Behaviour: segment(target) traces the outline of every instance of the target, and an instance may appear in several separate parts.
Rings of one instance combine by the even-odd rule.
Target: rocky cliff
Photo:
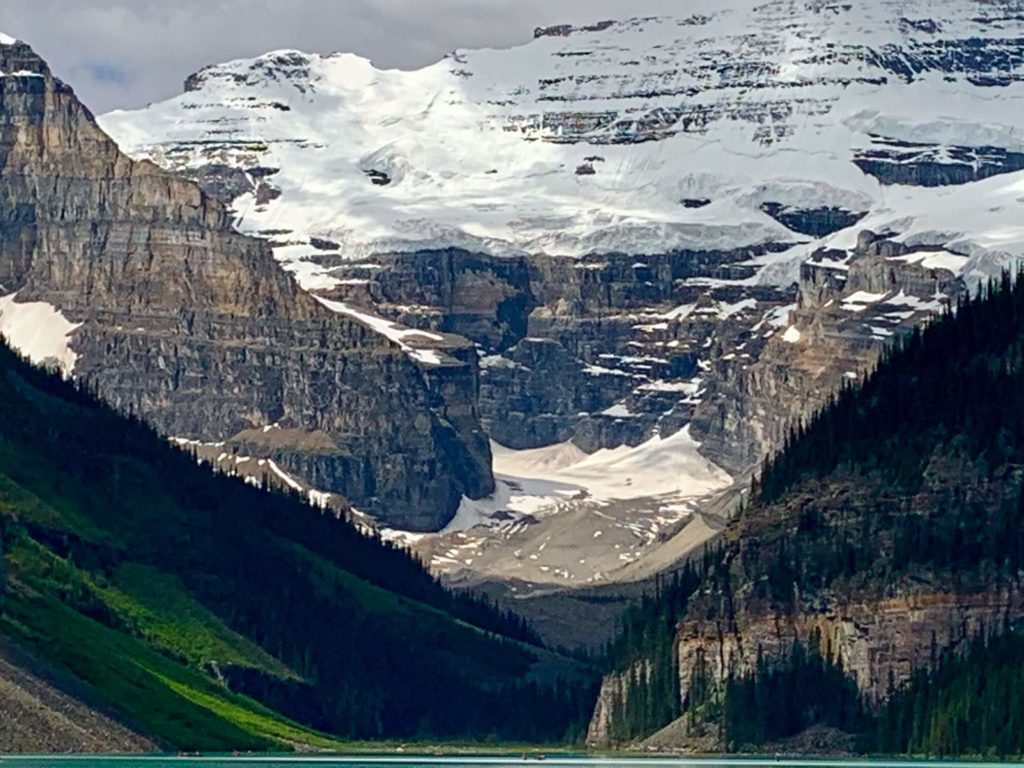
[[[997,568],[975,572],[968,565],[950,574],[929,565],[911,566],[909,574],[884,564],[901,545],[885,522],[863,523],[861,516],[871,514],[889,520],[906,514],[923,516],[926,525],[947,528],[941,510],[957,507],[965,494],[972,509],[996,509],[1016,502],[1015,487],[1002,472],[987,478],[965,456],[932,459],[923,487],[909,499],[874,478],[848,475],[808,484],[779,504],[734,524],[725,534],[726,561],[722,568],[731,575],[728,589],[714,580],[695,596],[676,632],[673,650],[679,701],[693,700],[695,686],[722,685],[728,677],[754,673],[760,665],[783,662],[796,642],[819,649],[851,676],[868,704],[877,707],[921,669],[933,668],[939,659],[964,648],[970,639],[1024,622],[1024,585],[1017,574]],[[787,594],[772,593],[766,582],[780,577],[771,569],[789,545],[797,560],[807,557],[809,571],[838,529],[870,540],[871,555],[832,554],[833,559],[855,558],[851,571],[865,567],[865,572],[820,589],[799,580],[784,583]],[[718,720],[687,713],[651,741],[660,748],[719,749],[724,746]],[[629,676],[618,672],[605,678],[588,733],[588,744],[609,745],[616,715],[630,692]],[[803,538],[818,524],[817,542],[808,546]]]
[[[736,744],[721,740],[732,682],[791,661],[795,642],[820,653],[847,674],[870,712],[922,670],[932,670],[974,638],[1012,631],[1024,623],[1024,497],[1019,466],[1024,444],[1019,398],[1024,327],[1017,316],[1024,304],[1024,279],[1006,276],[983,298],[960,297],[956,314],[946,314],[887,353],[871,375],[831,399],[824,409],[793,431],[752,483],[749,500],[690,579],[691,589],[671,593],[664,611],[646,609],[658,622],[634,627],[623,642],[630,651],[616,661],[618,672],[608,679],[592,723],[590,740],[601,744],[616,734],[647,735],[670,723],[634,709],[624,730],[623,699],[646,694],[644,679],[623,674],[640,663],[657,670],[647,678],[674,677],[668,712],[681,716],[656,742],[694,748]],[[933,290],[951,276],[939,266],[945,256],[907,252],[899,245],[866,233],[846,277],[862,290],[834,296],[821,280],[822,294],[803,301],[804,322],[786,343],[796,345],[817,316],[841,302],[840,311],[856,316],[877,315],[866,327],[882,332],[881,318],[898,313],[889,329],[910,318],[891,306],[909,306],[914,281]],[[628,639],[645,636],[665,630],[665,655]],[[896,286],[886,263],[916,264]]]
[[[856,682],[867,700],[877,705],[919,670],[932,666],[942,656],[965,648],[968,642],[980,634],[1024,618],[1024,589],[1017,585],[970,593],[910,589],[886,598],[835,596],[806,604],[797,613],[787,614],[740,614],[682,626],[676,648],[679,673],[679,696],[684,699],[691,694],[694,681],[707,674],[720,685],[729,675],[752,674],[766,659],[769,664],[786,658],[796,641],[806,646],[820,641]],[[651,738],[652,747],[712,750],[723,748],[717,723],[682,717]],[[588,731],[587,743],[593,746],[609,746],[615,709],[630,695],[626,676],[617,674],[605,677]]]
[[[232,207],[239,228],[267,239],[278,262],[308,290],[372,317],[431,333],[457,333],[474,342],[481,357],[479,416],[491,439],[522,450],[571,442],[587,452],[640,445],[690,426],[705,455],[735,476],[745,472],[844,380],[859,377],[892,332],[928,315],[920,309],[959,278],[977,279],[1024,252],[1024,241],[1006,224],[1019,210],[1020,140],[1012,118],[1020,109],[1019,16],[1010,2],[856,3],[731,0],[677,13],[544,28],[522,46],[500,51],[460,50],[416,72],[381,71],[359,56],[285,50],[207,67],[187,78],[183,94],[144,109],[105,114],[100,123],[128,153],[187,176]],[[859,231],[868,229],[907,253],[869,267]],[[840,302],[843,292],[881,297],[864,302]],[[929,286],[925,260],[945,275]]]
[[[889,342],[931,319],[962,297],[967,286],[962,274],[967,257],[929,247],[910,247],[903,242],[862,229],[854,246],[845,251],[818,249],[801,265],[797,301],[782,326],[763,330],[754,353],[738,360],[727,355],[715,359],[704,397],[693,417],[693,434],[702,442],[705,455],[732,472],[742,475],[782,446],[789,431],[808,421],[843,385],[855,384],[872,368]]]
[[[476,343],[481,355],[480,409],[484,425],[494,441],[519,450],[572,440],[585,451],[642,443],[653,435],[674,433],[690,421],[708,360],[750,337],[749,329],[770,316],[776,326],[795,297],[794,289],[742,283],[761,267],[751,259],[771,258],[772,250],[688,251],[652,256],[613,254],[575,260],[546,256],[497,257],[449,249],[342,262],[332,269],[340,284],[319,293],[370,308],[387,317],[419,329],[463,334]],[[725,275],[737,281],[717,283]]]
[[[0,286],[13,299],[4,309],[4,331],[30,355],[36,349],[19,320],[30,307],[51,305],[71,324],[69,352],[74,375],[89,381],[116,406],[143,415],[169,436],[224,440],[244,431],[280,424],[299,439],[265,445],[267,454],[320,489],[337,492],[394,524],[418,530],[436,529],[450,518],[463,495],[478,497],[492,491],[489,450],[476,410],[476,355],[453,335],[429,339],[430,354],[417,352],[423,339],[386,338],[359,317],[332,311],[304,292],[276,266],[266,243],[236,233],[227,210],[193,183],[123,155],[66,86],[26,44],[0,45],[0,216]]]

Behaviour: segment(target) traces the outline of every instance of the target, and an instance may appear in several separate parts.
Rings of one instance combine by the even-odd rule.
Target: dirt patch
[[[115,715],[91,700],[90,692],[84,684],[66,674],[49,668],[36,661],[5,639],[0,638],[0,753],[140,753],[157,751],[160,746],[118,721]]]

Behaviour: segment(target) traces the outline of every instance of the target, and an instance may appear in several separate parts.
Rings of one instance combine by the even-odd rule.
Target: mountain
[[[538,29],[534,40],[509,50],[459,50],[421,71],[384,71],[353,55],[281,51],[211,66],[189,76],[182,95],[140,110],[104,114],[98,122],[128,154],[186,176],[231,207],[236,227],[266,240],[282,268],[336,312],[363,320],[386,335],[456,334],[476,348],[480,367],[477,413],[492,446],[496,493],[463,504],[440,535],[403,537],[438,570],[463,583],[496,587],[527,611],[537,596],[650,577],[718,533],[749,473],[840,386],[872,368],[884,346],[1020,256],[1021,107],[1020,12],[1015,2],[733,1],[693,4],[678,13]]]
[[[589,670],[538,646],[535,634],[516,617],[498,612],[487,602],[447,591],[407,552],[371,537],[293,494],[266,490],[198,464],[194,454],[174,447],[137,419],[122,417],[82,387],[22,362],[5,347],[0,350],[0,523],[3,555],[0,663],[14,669],[0,689],[0,707],[18,727],[0,727],[0,748],[32,751],[75,743],[88,750],[175,748],[221,751],[236,749],[337,749],[356,739],[508,740],[551,743],[572,737],[584,723],[593,697]],[[94,741],[61,742],[69,726],[94,733]],[[44,707],[25,702],[33,696],[62,716],[40,719]]]
[[[589,735],[593,742],[647,738],[650,745],[737,749],[808,743],[806,730],[824,729],[826,742],[866,751],[938,754],[1019,754],[1022,749],[1016,704],[1024,694],[1020,649],[1024,612],[1024,489],[1020,470],[1024,439],[1024,419],[1019,396],[1024,379],[1024,273],[1004,277],[896,346],[862,384],[848,386],[805,426],[792,431],[780,452],[765,463],[753,485],[749,502],[714,546],[633,612],[613,650],[615,673],[607,677]]]
[[[278,269],[265,242],[237,234],[226,209],[190,182],[122,155],[71,91],[27,45],[6,37],[0,48],[0,266],[0,331],[35,361],[55,360],[70,374],[87,381],[119,409],[142,414],[168,436],[229,442],[228,452],[253,450],[315,483],[321,491],[340,494],[383,519],[410,529],[432,530],[450,520],[463,496],[479,497],[493,490],[489,446],[480,428],[475,397],[477,382],[475,353],[457,339],[432,335],[426,352],[420,336],[387,338],[359,319],[334,312],[301,290]]]
[[[1019,139],[1013,125],[1020,21],[1013,2],[907,2],[896,6],[875,0],[850,3],[732,0],[675,16],[637,17],[585,26],[538,29],[533,43],[507,50],[457,51],[436,64],[414,72],[381,71],[357,56],[283,51],[206,68],[187,78],[184,95],[139,111],[107,114],[100,123],[128,150],[198,175],[235,202],[241,224],[251,231],[288,229],[279,255],[312,289],[331,287],[330,260],[316,260],[312,236],[332,241],[341,258],[452,247],[484,253],[536,253],[574,257],[598,253],[661,254],[684,250],[727,250],[785,244],[847,227],[879,205],[890,190],[903,209],[890,219],[916,214],[918,223],[903,230],[928,231],[941,219],[928,190],[1022,169]]]

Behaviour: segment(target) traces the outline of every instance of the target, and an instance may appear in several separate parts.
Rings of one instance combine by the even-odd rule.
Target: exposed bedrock
[[[897,545],[898,529],[878,521],[925,519],[930,526],[966,497],[972,515],[1016,503],[1016,485],[1002,469],[993,471],[967,452],[937,445],[913,490],[896,490],[884,472],[838,470],[795,487],[774,504],[757,504],[723,533],[724,557],[719,579],[710,580],[691,599],[677,629],[674,643],[679,701],[685,701],[694,686],[753,671],[760,664],[774,665],[789,655],[795,641],[829,655],[850,675],[870,706],[880,704],[919,670],[931,668],[947,653],[959,651],[971,637],[1024,624],[1024,588],[1019,573],[1011,569],[923,566],[895,573],[884,564]],[[812,518],[818,521],[812,537],[829,542],[840,533],[858,529],[871,544],[863,570],[848,577],[817,587],[794,581],[790,596],[771,595],[771,567],[793,543],[805,557],[807,538],[799,539],[801,528]],[[615,712],[612,703],[623,691],[623,675],[607,676],[590,726],[589,743],[608,744]],[[673,748],[723,748],[722,743],[703,741],[710,735],[718,736],[717,729],[685,715],[663,734]]]
[[[356,320],[326,310],[278,268],[265,242],[236,233],[227,210],[190,182],[147,163],[130,161],[96,126],[91,115],[25,44],[0,46],[0,71],[18,73],[0,78],[0,280],[3,295],[17,292],[18,301],[46,301],[82,326],[72,334],[71,345],[78,358],[74,374],[90,382],[116,406],[139,413],[168,435],[213,441],[280,423],[296,439],[273,448],[281,464],[324,490],[341,493],[386,522],[416,530],[436,529],[450,519],[463,495],[482,496],[493,490],[489,448],[476,411],[478,376],[475,349],[457,337],[444,337],[439,365],[418,363],[406,351]]]
[[[781,447],[789,430],[812,416],[844,383],[855,381],[874,366],[883,349],[896,336],[924,322],[965,289],[964,280],[948,267],[915,261],[912,248],[865,230],[851,253],[820,251],[801,266],[798,302],[788,317],[788,333],[773,334],[755,359],[742,364],[724,357],[714,360],[705,395],[694,414],[692,431],[706,456],[735,475],[752,469],[769,453]]]
[[[725,345],[740,344],[763,315],[793,300],[792,290],[739,283],[755,273],[755,267],[742,263],[765,252],[762,248],[723,251],[694,251],[648,256],[612,254],[577,260],[546,256],[496,257],[449,249],[379,257],[369,262],[340,263],[331,273],[343,282],[331,294],[348,302],[369,306],[389,317],[416,328],[460,333],[476,342],[480,350],[480,416],[487,431],[497,442],[515,448],[530,448],[573,439],[584,451],[641,442],[656,434],[672,434],[687,423],[699,398],[702,371]]]
[[[679,674],[678,697],[685,698],[700,675],[708,675],[719,684],[731,674],[750,673],[760,661],[773,663],[785,658],[797,640],[807,646],[819,641],[839,661],[869,702],[883,703],[892,687],[901,685],[916,671],[929,666],[938,656],[962,648],[973,636],[1008,623],[1019,626],[1024,616],[1024,593],[1018,585],[981,592],[919,589],[885,597],[822,598],[792,614],[725,615],[704,621],[688,621],[680,627],[675,643]],[[615,697],[621,698],[625,688],[621,674],[605,677],[586,739],[591,746],[609,746]],[[707,725],[693,726],[685,716],[664,730],[672,749],[723,748],[716,738],[709,743]]]
[[[959,185],[1024,169],[1024,153],[994,146],[953,146],[916,143],[880,137],[873,137],[873,148],[859,151],[853,161],[864,172],[878,179],[882,184],[933,187]]]
[[[761,210],[793,231],[818,238],[828,235],[856,224],[867,213],[851,211],[835,206],[830,207],[802,208],[771,202],[761,204]]]

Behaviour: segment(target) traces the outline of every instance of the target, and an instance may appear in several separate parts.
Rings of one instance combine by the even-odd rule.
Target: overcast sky
[[[370,58],[380,67],[416,68],[433,62],[454,48],[503,47],[528,41],[537,25],[630,16],[637,12],[637,0],[0,0],[0,31],[30,43],[96,114],[116,108],[137,107],[178,94],[186,76],[204,65],[289,47],[316,52],[351,51]],[[686,5],[687,0],[641,0],[650,10],[661,4]]]

